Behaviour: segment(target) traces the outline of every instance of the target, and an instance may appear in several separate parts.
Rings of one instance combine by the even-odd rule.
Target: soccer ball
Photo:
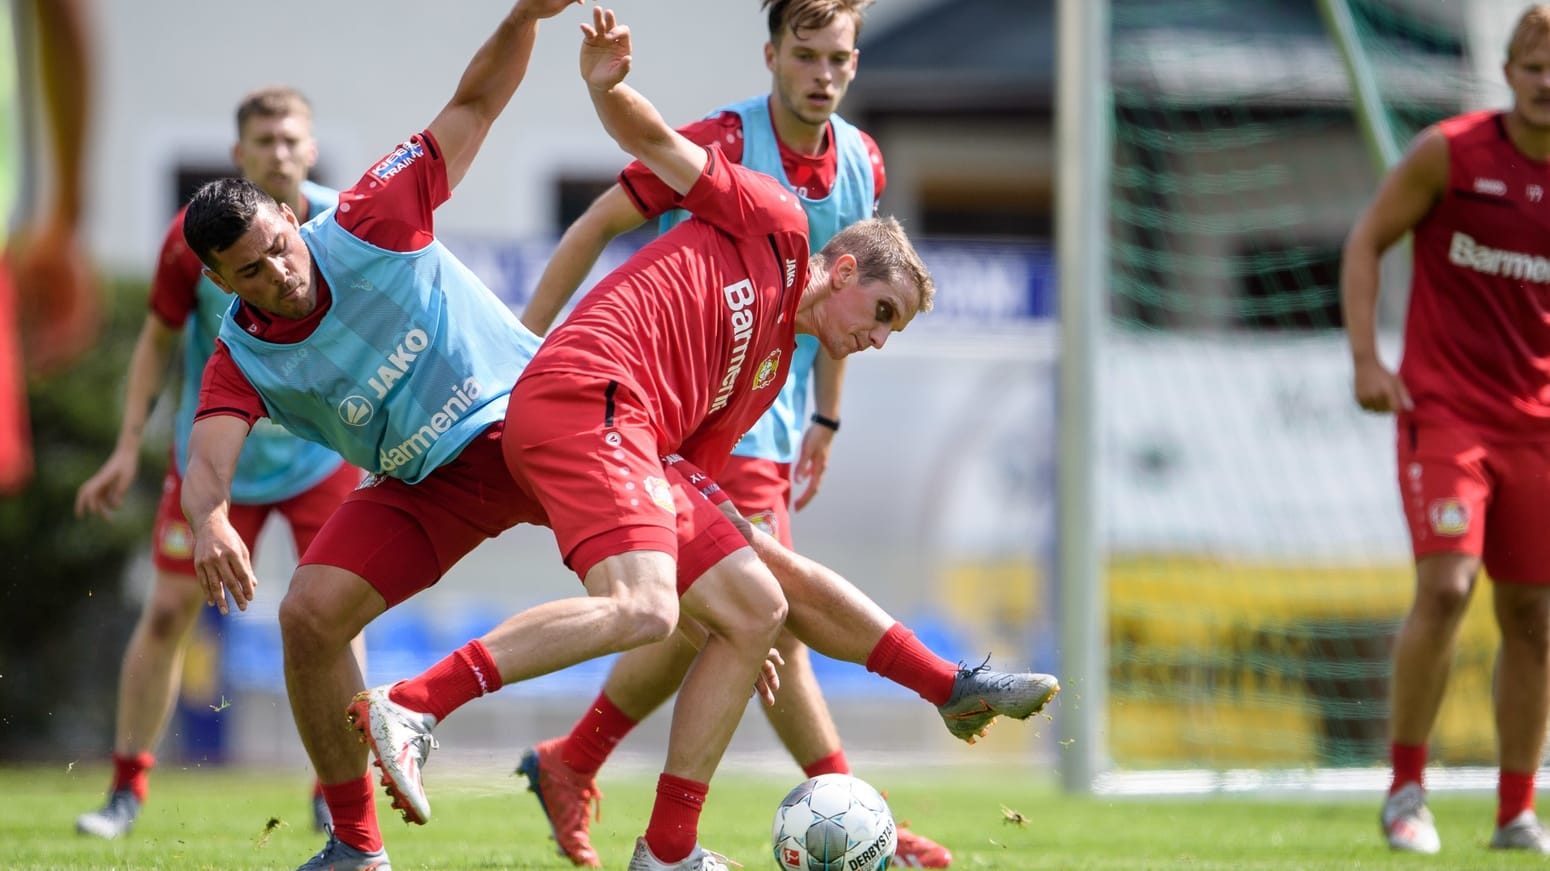
[[[778,867],[784,871],[882,871],[889,867],[896,850],[895,823],[886,801],[872,786],[852,776],[843,774],[825,774],[808,780],[791,790],[781,802],[776,812],[773,827],[774,854]]]

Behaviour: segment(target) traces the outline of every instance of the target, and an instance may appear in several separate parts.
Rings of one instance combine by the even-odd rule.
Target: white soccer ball
[[[774,854],[778,867],[787,871],[880,871],[889,867],[896,851],[896,831],[894,819],[885,800],[871,785],[850,775],[826,774],[808,780],[791,790],[777,808],[773,828]]]

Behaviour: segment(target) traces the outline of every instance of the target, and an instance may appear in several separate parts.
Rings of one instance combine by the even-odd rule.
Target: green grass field
[[[1357,799],[1073,799],[1062,796],[1041,776],[1010,776],[983,769],[945,777],[886,772],[874,778],[888,791],[896,816],[953,848],[957,869],[1231,869],[1508,868],[1544,866],[1543,857],[1498,854],[1485,849],[1494,804],[1489,796],[1441,796],[1434,800],[1445,849],[1438,857],[1392,856],[1376,837],[1376,796]],[[60,767],[0,768],[0,789],[12,810],[0,817],[0,869],[43,869],[293,869],[320,847],[323,838],[309,830],[304,778],[224,770],[157,770],[151,802],[130,837],[109,843],[75,835],[73,817],[100,802],[106,770]],[[535,803],[519,790],[519,780],[499,774],[443,773],[431,768],[427,778],[436,817],[426,827],[408,827],[381,801],[379,808],[394,869],[560,869],[572,867],[554,853]],[[774,871],[767,844],[773,809],[792,781],[730,774],[716,780],[702,825],[703,841],[755,871]],[[606,802],[593,834],[608,868],[622,869],[648,814],[654,777],[631,775],[603,780]],[[1003,821],[1003,803],[1030,819],[1024,828]]]

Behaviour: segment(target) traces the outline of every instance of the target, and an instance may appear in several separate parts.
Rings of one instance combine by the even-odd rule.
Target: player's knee
[[[335,619],[324,605],[307,594],[304,588],[293,585],[282,600],[278,610],[278,617],[283,645],[288,654],[306,654],[341,644],[347,644],[351,637],[343,635],[342,620]]]
[[[187,584],[192,595],[185,594],[185,590],[174,588],[159,588],[147,604],[141,619],[143,630],[151,641],[158,644],[171,644],[179,642],[189,633],[198,617],[199,609],[203,601],[195,584]],[[164,593],[163,589],[172,590]]]
[[[1415,610],[1422,615],[1436,619],[1450,620],[1462,615],[1467,607],[1470,596],[1470,586],[1466,583],[1458,583],[1454,578],[1447,581],[1423,585],[1417,592],[1415,603]]]
[[[634,647],[659,642],[669,637],[676,628],[679,617],[679,604],[674,590],[669,586],[661,589],[631,590],[628,595],[615,596],[617,604],[615,624],[623,646]]]
[[[760,571],[756,569],[749,571],[743,571],[738,579],[727,587],[729,593],[717,607],[713,628],[728,639],[758,649],[761,656],[775,643],[783,628],[787,612],[787,602],[773,576],[767,571]]]

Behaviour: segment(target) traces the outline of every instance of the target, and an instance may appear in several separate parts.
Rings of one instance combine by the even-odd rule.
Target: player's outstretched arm
[[[191,430],[188,463],[182,486],[181,504],[194,535],[194,560],[196,577],[205,593],[207,603],[228,614],[226,595],[228,590],[241,611],[255,596],[256,584],[247,547],[229,521],[230,489],[238,458],[250,430],[247,420],[227,415],[213,415],[196,420]]]
[[[176,348],[181,331],[167,326],[155,314],[147,314],[131,355],[123,415],[115,447],[100,469],[81,485],[76,495],[75,510],[77,516],[93,513],[106,516],[119,507],[127,490],[136,476],[144,429],[153,404],[160,391],[167,366]]]
[[[612,10],[594,7],[592,25],[582,24],[583,39],[580,57],[581,74],[586,82],[596,111],[606,131],[627,152],[639,160],[661,180],[680,195],[686,194],[702,172],[708,159],[707,152],[668,126],[654,106],[639,93],[624,83],[632,62],[629,27],[618,23]]]
[[[618,236],[640,226],[645,221],[621,187],[616,183],[596,199],[580,217],[567,228],[537,282],[532,297],[521,315],[522,323],[537,335],[544,336],[553,325],[560,312],[582,283],[609,242]]]
[[[1445,136],[1434,127],[1423,133],[1398,164],[1386,175],[1373,199],[1357,220],[1344,243],[1340,279],[1343,310],[1353,363],[1355,398],[1360,406],[1370,411],[1391,412],[1410,407],[1410,398],[1398,376],[1379,360],[1376,337],[1376,309],[1379,292],[1380,259],[1385,251],[1422,221],[1445,190],[1448,176],[1448,144]]]
[[[494,121],[504,109],[525,75],[536,38],[539,20],[551,17],[581,0],[519,0],[473,57],[465,70],[451,99],[428,127],[442,151],[450,188],[455,188],[465,175]]]

